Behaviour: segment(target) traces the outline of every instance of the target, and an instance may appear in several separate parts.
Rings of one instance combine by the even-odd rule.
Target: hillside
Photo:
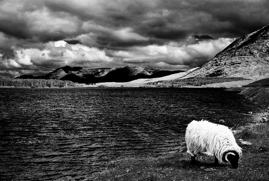
[[[269,87],[269,78],[265,78],[267,79],[263,79],[256,81],[244,86],[245,87]]]
[[[188,71],[176,73],[170,74],[170,75],[153,78],[142,78],[127,82],[112,82],[98,83],[94,85],[97,87],[117,87],[150,87],[149,84],[152,85],[156,83],[157,82],[164,81],[168,81],[178,79],[184,76],[190,72],[196,69],[197,68],[195,68]],[[153,85],[152,87],[154,87]]]
[[[88,84],[104,82],[127,82],[143,78],[154,78],[166,76],[172,74],[182,72],[180,71],[172,71],[164,70],[149,68],[145,68],[133,66],[120,67],[116,68],[100,68],[92,69],[88,68],[76,67],[65,66],[57,69],[47,74],[39,76],[27,75],[23,75],[15,79],[46,79],[65,80],[80,83],[84,83]]]
[[[260,29],[237,39],[226,48],[215,56],[213,59],[204,65],[199,69],[186,76],[187,77],[241,77],[254,79],[256,78],[269,77],[269,25],[268,25]]]
[[[24,75],[17,78],[22,79],[47,79],[66,80],[79,83],[93,84],[98,83],[111,82],[123,83],[125,82],[136,81],[125,86],[156,86],[156,85],[160,86],[165,85],[164,87],[192,85],[194,81],[195,86],[201,85],[227,82],[233,82],[237,81],[240,85],[248,84],[252,81],[247,81],[249,80],[256,81],[265,78],[269,78],[269,25],[268,25],[256,31],[241,37],[237,39],[222,51],[217,54],[214,58],[200,68],[196,69],[193,71],[188,72],[181,76],[176,76],[175,80],[160,80],[148,81],[147,79],[162,77],[181,72],[182,71],[171,71],[149,68],[145,68],[133,66],[120,67],[116,68],[100,68],[94,69],[78,67],[70,67],[68,66],[59,68],[45,75],[40,76]],[[196,78],[194,79],[189,79],[187,83],[186,82],[178,81],[178,79],[184,79],[187,78]],[[124,86],[126,85],[119,84],[116,86]],[[203,80],[198,80],[200,76]]]

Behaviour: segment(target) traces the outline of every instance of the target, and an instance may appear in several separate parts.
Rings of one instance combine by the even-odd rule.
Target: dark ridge
[[[242,87],[269,87],[269,78],[265,78],[267,79],[263,79],[256,81]]]
[[[64,40],[65,42],[72,45],[81,44],[81,41],[79,40],[73,39],[75,40],[70,39],[72,40]]]
[[[153,78],[165,76],[175,73],[182,72],[180,71],[173,71],[163,70],[151,68],[145,68],[133,66],[129,66],[114,68],[99,68],[93,69],[78,67],[65,66],[57,69],[49,73],[42,76],[24,75],[17,78],[20,79],[26,79],[30,78],[35,79],[39,78],[40,79],[50,79],[63,80],[67,80],[78,83],[83,83],[90,84],[88,83],[109,82],[126,82],[134,80],[141,78]]]
[[[72,73],[71,74],[67,74],[67,75],[59,79],[62,80],[67,80],[77,83],[83,83],[86,81],[84,79]]]
[[[20,76],[15,78],[16,79],[35,79],[36,77],[32,75],[24,75]]]

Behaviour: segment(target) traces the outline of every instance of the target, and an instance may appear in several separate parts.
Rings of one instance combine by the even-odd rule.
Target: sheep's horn
[[[230,163],[233,168],[237,168],[238,167],[239,155],[237,152],[233,151],[227,151],[225,154],[224,158],[226,162],[230,162]]]
[[[239,157],[238,153],[235,151],[230,150],[225,152],[224,153],[222,158],[223,162],[227,162],[230,161],[226,158],[228,158],[228,155],[238,156]]]

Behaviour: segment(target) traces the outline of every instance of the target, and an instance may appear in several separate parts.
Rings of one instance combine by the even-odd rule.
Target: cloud
[[[49,71],[64,65],[74,65],[91,67],[120,66],[133,64],[145,66],[186,69],[201,65],[206,62],[230,43],[234,38],[247,34],[269,23],[269,0],[263,0],[173,0],[52,0],[0,0],[0,69],[8,73],[34,71],[38,73]]]
[[[194,11],[203,13],[209,15],[211,20],[212,20],[210,24],[201,25],[201,28],[217,36],[221,36],[238,37],[256,30],[269,23],[269,18],[267,15],[269,12],[268,6],[269,2],[265,0],[247,0],[243,1],[241,0],[227,1],[215,0],[217,1],[210,0],[206,0],[193,7]]]
[[[69,44],[65,41],[58,41],[46,43],[43,49],[33,48],[29,48],[13,47],[14,54],[14,58],[4,58],[1,53],[2,62],[0,64],[0,68],[8,70],[32,70],[36,69],[41,70],[52,70],[66,65],[88,67],[94,68],[95,67],[107,67],[130,65],[137,65],[147,67],[151,67],[173,69],[182,69],[186,70],[201,65],[209,60],[217,53],[226,47],[234,39],[223,38],[215,40],[207,40],[199,41],[193,44],[184,44],[173,42],[163,45],[136,46],[127,48],[123,50],[102,50],[92,47],[91,48],[81,44]]]
[[[89,67],[92,63],[99,64],[101,67],[103,62],[110,62],[113,60],[106,55],[105,51],[94,48],[90,48],[86,46],[80,44],[72,45],[68,44],[64,41],[57,41],[53,42],[46,43],[45,48],[40,50],[36,48],[27,48],[13,47],[14,57],[10,58],[3,58],[3,55],[1,53],[0,59],[3,59],[0,63],[0,68],[5,69],[51,69],[55,69],[65,65],[76,66],[83,66]]]
[[[165,65],[164,67],[168,67],[167,64],[175,67],[191,68],[195,67],[200,66],[215,56],[218,52],[222,50],[230,44],[234,40],[229,38],[222,38],[215,40],[207,40],[199,41],[194,44],[182,44],[174,42],[171,42],[165,45],[159,45],[139,46],[124,50],[118,51],[113,51],[108,54],[113,57],[121,58],[123,62],[127,63],[140,64],[144,64],[148,66],[156,66],[160,67],[161,65]]]
[[[117,39],[123,42],[134,41],[146,41],[149,39],[147,38],[142,36],[134,32],[133,31],[131,28],[124,28],[113,32],[112,35]]]
[[[0,78],[9,78],[13,77],[11,78],[16,77],[21,75],[18,71],[6,70],[0,70]]]
[[[219,52],[229,45],[233,40],[234,39],[226,38],[219,38],[221,39],[213,40],[201,41],[195,44],[188,45],[180,47],[181,48],[174,47],[170,47],[171,54],[173,58],[179,59],[181,61],[180,63],[184,65],[188,65],[193,68],[194,67],[200,66],[202,65],[212,58]]]
[[[36,0],[35,2],[27,0],[18,1],[14,0],[2,0],[0,3],[0,31],[8,35],[21,39],[29,39],[37,41],[42,41],[59,40],[65,37],[70,36],[74,36],[80,34],[79,29],[83,23],[79,19],[66,12],[52,12],[45,6],[44,2],[40,0]]]
[[[132,42],[151,40],[146,42],[150,44],[152,41],[173,40],[183,40],[187,37],[194,34],[205,34],[215,38],[228,37],[236,37],[255,30],[265,25],[269,22],[268,9],[269,2],[265,0],[259,0],[255,1],[251,0],[230,0],[226,1],[218,0],[206,0],[202,1],[194,0],[151,0],[147,1],[139,0],[113,0],[109,1],[103,0],[37,0],[33,1],[29,0],[2,0],[0,3],[0,30],[6,34],[17,38],[28,39],[45,42],[65,39],[93,33],[97,44],[105,45],[117,40],[119,44],[115,43],[116,46],[128,46],[133,45]],[[128,38],[128,43],[124,44]]]
[[[148,12],[146,18],[143,19],[143,22],[138,25],[136,31],[144,35],[146,35],[160,39],[176,40],[180,40],[184,39],[190,35],[197,34],[206,34],[215,38],[230,37],[234,38],[251,32],[264,26],[269,23],[269,18],[267,15],[269,12],[268,6],[269,2],[265,0],[259,0],[255,1],[251,0],[230,0],[226,1],[218,0],[207,0],[203,1],[193,0],[167,0],[163,1],[159,1],[158,6],[154,12]]]
[[[149,38],[145,37],[142,36],[137,33],[134,32],[131,28],[127,28],[115,29],[110,28],[95,24],[95,23],[90,21],[85,23],[84,23],[82,27],[83,31],[88,32],[92,32],[88,34],[83,34],[77,37],[82,43],[84,43],[88,45],[93,45],[98,46],[102,48],[111,48],[115,47],[132,46],[142,44],[148,44],[150,40]]]
[[[61,67],[59,66],[71,65],[75,66],[80,65],[85,65],[89,64],[93,62],[111,61],[111,58],[106,56],[105,52],[96,48],[90,48],[86,46],[78,44],[74,45],[70,45],[68,44],[64,41],[58,41],[54,42],[51,42],[47,43],[46,48],[42,50],[36,49],[28,49],[16,50],[17,55],[16,60],[18,61],[23,57],[27,57],[27,61],[29,59],[32,64],[37,66],[48,65],[54,66],[54,68]]]
[[[62,12],[57,13],[51,12],[46,8],[44,6],[44,8],[31,12],[26,12],[25,11],[24,16],[27,21],[27,22],[29,34],[36,36],[38,39],[43,40],[58,40],[63,39],[66,37],[77,35],[79,32],[80,27],[82,26],[82,22],[77,18],[72,16],[68,13]]]

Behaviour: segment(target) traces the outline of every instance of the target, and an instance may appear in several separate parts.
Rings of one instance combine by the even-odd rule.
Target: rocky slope
[[[237,39],[226,48],[215,56],[213,59],[204,65],[199,69],[186,76],[186,77],[239,77],[252,78],[269,77],[269,25],[268,25],[260,29]]]
[[[133,66],[120,67],[116,68],[101,68],[93,69],[78,67],[74,67],[66,66],[57,69],[47,74],[41,76],[25,75],[16,78],[18,79],[49,79],[64,80],[68,80],[73,82],[91,84],[91,83],[108,82],[126,82],[134,80],[141,78],[152,78],[161,77],[180,72],[181,71],[171,71],[149,68],[145,68]]]

